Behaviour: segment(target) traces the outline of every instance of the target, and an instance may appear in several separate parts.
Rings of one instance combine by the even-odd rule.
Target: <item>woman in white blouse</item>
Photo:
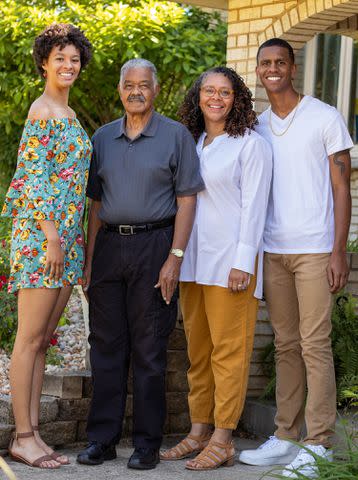
[[[182,121],[192,133],[197,142],[197,149],[201,164],[201,173],[207,188],[198,194],[196,216],[190,240],[184,256],[181,272],[180,296],[191,367],[188,373],[190,391],[188,400],[192,425],[190,433],[178,445],[161,453],[161,460],[175,460],[198,455],[186,463],[186,468],[193,470],[209,470],[222,465],[233,466],[235,451],[231,433],[237,426],[244,404],[247,387],[250,360],[253,344],[258,301],[262,294],[262,238],[272,171],[272,156],[269,144],[253,130],[257,120],[253,109],[250,91],[234,70],[224,67],[216,67],[202,74],[189,91],[179,112]]]

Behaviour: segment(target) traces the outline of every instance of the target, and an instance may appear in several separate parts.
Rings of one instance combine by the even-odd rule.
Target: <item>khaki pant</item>
[[[270,318],[275,335],[277,383],[276,390],[277,414],[275,420],[277,428],[275,435],[282,439],[299,440],[304,418],[306,422],[307,435],[304,441],[308,444],[321,444],[329,448],[336,415],[336,393],[334,367],[330,340],[332,295],[329,290],[326,269],[331,254],[274,254],[266,253],[264,263],[264,291]]]
[[[180,297],[188,346],[188,353],[191,365],[188,374],[190,391],[188,399],[192,423],[208,423],[213,424],[218,428],[235,429],[241,414],[244,405],[247,387],[250,359],[253,346],[254,334],[258,303],[257,299],[253,297],[256,281],[252,277],[248,290],[233,294],[226,288],[215,286],[200,285],[192,282],[182,282],[180,286]]]

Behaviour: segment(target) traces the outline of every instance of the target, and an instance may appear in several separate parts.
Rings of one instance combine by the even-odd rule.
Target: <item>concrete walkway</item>
[[[271,468],[259,467],[254,467],[242,464],[237,461],[233,467],[229,468],[221,467],[215,471],[203,472],[193,472],[185,469],[185,460],[170,462],[161,462],[156,469],[147,472],[128,469],[126,465],[129,457],[132,452],[132,448],[120,445],[117,450],[118,456],[116,460],[106,462],[102,465],[94,467],[87,467],[76,463],[76,456],[79,450],[71,449],[64,451],[70,457],[71,465],[62,467],[58,470],[52,471],[31,468],[21,464],[11,461],[7,456],[5,459],[14,472],[18,480],[112,480],[116,479],[121,480],[140,480],[144,479],[153,480],[190,480],[194,479],[203,480],[259,480],[262,478],[268,479],[273,477],[263,475]],[[249,448],[256,448],[260,442],[251,440],[241,439],[235,439],[236,446],[238,450]],[[164,446],[172,446],[174,443],[173,439],[167,439]],[[0,480],[6,480],[4,474],[0,470]]]

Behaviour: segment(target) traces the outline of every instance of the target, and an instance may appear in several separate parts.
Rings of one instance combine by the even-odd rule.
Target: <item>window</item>
[[[306,44],[305,51],[305,64],[304,93],[312,95],[331,105],[335,106],[343,115],[347,123],[350,132],[355,142],[358,142],[358,86],[357,77],[358,42],[348,37],[339,35],[327,34],[319,34]]]

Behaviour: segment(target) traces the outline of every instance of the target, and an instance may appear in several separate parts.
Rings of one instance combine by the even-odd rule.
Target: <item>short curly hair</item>
[[[233,69],[223,66],[212,68],[201,74],[187,93],[181,106],[178,113],[181,122],[187,127],[194,137],[196,142],[205,129],[204,117],[199,105],[200,99],[200,89],[207,76],[211,74],[221,74],[230,80],[234,94],[234,99],[233,106],[227,117],[224,131],[230,136],[236,137],[244,135],[247,130],[251,131],[258,122],[256,114],[253,109],[252,94],[240,76]]]
[[[92,56],[92,45],[80,29],[71,24],[61,23],[53,23],[47,27],[36,37],[33,48],[33,55],[36,67],[40,75],[44,78],[44,70],[42,66],[44,62],[48,59],[53,48],[57,46],[61,49],[68,45],[73,45],[80,51],[81,71],[88,64]]]

